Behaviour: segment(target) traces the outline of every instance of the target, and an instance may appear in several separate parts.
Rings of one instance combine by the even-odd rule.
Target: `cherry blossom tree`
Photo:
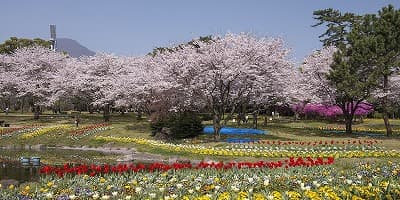
[[[17,84],[14,82],[15,78],[15,74],[11,73],[12,68],[11,65],[11,58],[12,57],[7,54],[0,54],[0,99],[1,101],[4,105],[4,107],[10,107],[10,99],[15,96],[16,96],[16,88]]]
[[[85,57],[81,57],[79,63],[80,68],[75,71],[76,76],[74,86],[79,94],[85,93],[89,95],[88,99],[92,99],[92,105],[98,105],[104,108],[104,120],[109,122],[110,116],[110,106],[113,104],[117,97],[115,92],[119,85],[117,85],[120,75],[125,74],[127,70],[125,66],[125,58],[113,55],[100,53],[93,56]]]
[[[54,84],[55,76],[59,70],[65,67],[67,60],[66,56],[60,53],[55,52],[43,47],[35,46],[19,49],[17,49],[11,56],[11,58],[8,71],[5,73],[6,79],[10,83],[14,84],[16,88],[18,97],[29,98],[31,103],[31,106],[34,107],[35,113],[34,118],[38,120],[40,111],[40,106],[49,106],[52,102],[51,100],[54,93],[51,89],[51,85]]]
[[[115,89],[115,95],[119,97],[116,101],[116,106],[129,106],[135,109],[138,114],[138,118],[141,118],[141,113],[145,113],[149,115],[154,111],[151,110],[163,108],[168,110],[173,109],[172,102],[179,103],[171,100],[172,96],[167,94],[172,94],[170,91],[172,87],[172,83],[167,80],[164,72],[165,68],[161,64],[159,58],[155,59],[153,56],[147,55],[148,56],[134,57],[127,58],[126,66],[127,68],[127,73],[121,75],[116,83],[119,87]]]
[[[180,50],[163,53],[157,56],[161,61],[161,65],[166,67],[166,75],[168,82],[173,83],[171,89],[178,93],[177,97],[184,99],[182,106],[209,106],[213,115],[214,133],[215,139],[219,140],[219,132],[222,127],[232,116],[236,110],[239,103],[244,99],[249,97],[255,100],[261,101],[265,96],[277,94],[280,78],[284,78],[283,71],[292,65],[287,59],[288,50],[281,39],[271,38],[259,38],[246,34],[228,34],[223,37],[214,37],[212,41],[197,41],[192,45],[181,46]]]

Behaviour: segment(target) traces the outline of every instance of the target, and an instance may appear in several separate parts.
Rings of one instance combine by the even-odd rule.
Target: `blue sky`
[[[204,0],[200,1],[182,0],[149,0],[145,1],[123,0],[66,0],[62,1],[52,0],[5,0],[0,2],[0,16],[2,20],[0,32],[0,43],[12,36],[27,38],[49,38],[49,24],[57,24],[57,37],[69,38],[74,39],[83,45],[94,51],[112,53],[119,55],[144,55],[156,47],[182,43],[201,36],[210,35],[222,35],[228,32],[232,33],[249,32],[259,36],[269,36],[282,37],[286,42],[288,47],[292,49],[291,58],[298,62],[314,50],[320,48],[321,44],[318,37],[326,28],[311,28],[315,21],[312,14],[315,9],[334,8],[346,12],[363,13],[375,13],[384,6],[391,4],[400,9],[400,1],[347,0],[278,0],[274,1],[264,0]]]

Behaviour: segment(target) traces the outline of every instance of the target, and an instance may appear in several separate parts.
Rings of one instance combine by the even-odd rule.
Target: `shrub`
[[[159,119],[151,123],[152,135],[153,136],[161,132],[162,128],[170,128],[171,132],[171,136],[176,139],[178,139],[192,137],[196,136],[202,133],[203,127],[201,123],[202,121],[198,114],[190,112],[187,112],[183,113],[175,113],[171,114],[167,117],[162,119]]]

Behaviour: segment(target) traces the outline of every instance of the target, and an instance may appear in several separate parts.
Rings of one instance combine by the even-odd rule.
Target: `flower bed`
[[[27,132],[20,136],[20,139],[27,139],[36,137],[42,135],[50,133],[55,133],[65,131],[72,128],[72,126],[70,125],[59,125],[57,126],[46,127],[36,130]]]
[[[28,125],[26,126],[14,128],[4,128],[0,129],[0,138],[7,137],[13,137],[11,136],[22,134],[28,132],[35,131],[39,129],[40,129],[40,125]]]
[[[99,132],[111,129],[112,128],[108,126],[112,125],[108,123],[102,123],[100,124],[96,124],[85,126],[76,130],[70,132],[70,138],[74,140],[78,140],[82,138]]]
[[[140,171],[133,173],[110,173],[92,177],[88,175],[58,177],[50,175],[43,176],[38,183],[25,185],[19,187],[11,186],[0,189],[0,199],[7,199],[130,199],[195,199],[199,200],[210,199],[400,199],[400,164],[388,162],[374,165],[363,163],[356,164],[350,169],[345,172],[332,166],[302,167],[270,169],[266,168],[237,168],[223,169],[207,168],[194,170],[190,169],[173,170],[165,171],[161,170],[149,171]]]
[[[84,165],[70,166],[68,163],[61,167],[51,166],[50,165],[44,166],[40,169],[40,173],[48,175],[55,174],[61,177],[65,175],[81,175],[85,174],[90,176],[101,175],[112,173],[129,173],[143,171],[148,171],[152,172],[157,171],[180,170],[185,169],[203,169],[207,168],[214,169],[230,169],[235,168],[239,169],[246,168],[269,168],[269,169],[299,167],[310,167],[333,164],[335,158],[318,158],[314,159],[309,157],[307,158],[297,157],[299,158],[290,158],[285,160],[265,162],[267,161],[249,162],[230,162],[226,163],[220,162],[201,162],[196,165],[189,163],[176,163],[172,164],[154,163],[148,165],[140,164],[134,164],[126,165],[128,164],[108,165]]]
[[[266,147],[261,147],[249,145],[237,148],[231,146],[225,147],[208,147],[200,145],[196,145],[164,143],[164,142],[140,138],[120,137],[116,137],[110,136],[106,137],[102,136],[98,136],[94,138],[99,141],[133,143],[144,145],[148,145],[152,147],[163,149],[170,152],[187,153],[198,155],[234,156],[249,157],[281,158],[294,157],[322,157],[347,158],[384,157],[400,158],[400,152],[396,150],[387,151],[377,147],[371,146],[357,146],[350,150],[337,148],[316,149],[310,148],[304,149],[297,151],[293,151],[286,149],[281,149]]]
[[[350,144],[357,145],[369,145],[380,144],[383,142],[380,140],[365,140],[367,139],[362,140],[358,139],[359,140],[331,140],[321,141],[323,140],[317,141],[284,141],[264,140],[258,140],[257,142],[261,144],[282,146],[324,146],[343,145],[352,145]]]
[[[321,126],[317,127],[309,126],[302,126],[300,127],[292,127],[290,128],[302,129],[313,130],[317,130],[322,131],[328,133],[345,133],[345,126]],[[352,131],[356,134],[369,136],[369,134],[373,136],[381,135],[385,135],[386,133],[386,129],[377,129],[362,127],[354,127]],[[393,129],[392,131],[395,133],[400,133],[400,129]]]

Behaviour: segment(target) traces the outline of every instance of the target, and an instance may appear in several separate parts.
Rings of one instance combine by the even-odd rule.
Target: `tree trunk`
[[[392,129],[390,125],[389,119],[389,115],[387,106],[387,96],[384,96],[382,100],[383,114],[383,119],[385,124],[386,132],[386,133],[388,137],[392,136]],[[388,77],[386,74],[384,77],[383,89],[385,93],[387,92],[388,88],[388,81],[389,83]]]
[[[94,110],[93,112],[93,106],[89,104],[88,107],[89,113],[92,114],[93,114]]]
[[[24,112],[25,98],[22,98],[21,103],[21,107],[20,110],[21,108],[21,113],[25,113]]]
[[[221,122],[221,116],[218,114],[214,114],[213,126],[214,128],[214,139],[215,141],[219,141],[220,139]]]
[[[253,114],[253,128],[256,129],[258,128],[258,111],[255,111]]]
[[[352,134],[352,126],[353,120],[351,115],[347,114],[345,117],[346,133],[347,134]]]
[[[110,105],[108,104],[107,103],[104,107],[103,115],[104,119],[105,122],[109,122],[110,120]]]
[[[268,122],[268,118],[267,111],[265,111],[264,120],[264,126],[267,126]]]
[[[38,120],[40,115],[40,106],[39,105],[35,105],[34,108],[34,120]]]
[[[384,113],[383,117],[386,129],[386,132],[388,137],[392,136],[392,129],[389,121],[389,117],[388,117],[387,113]]]

